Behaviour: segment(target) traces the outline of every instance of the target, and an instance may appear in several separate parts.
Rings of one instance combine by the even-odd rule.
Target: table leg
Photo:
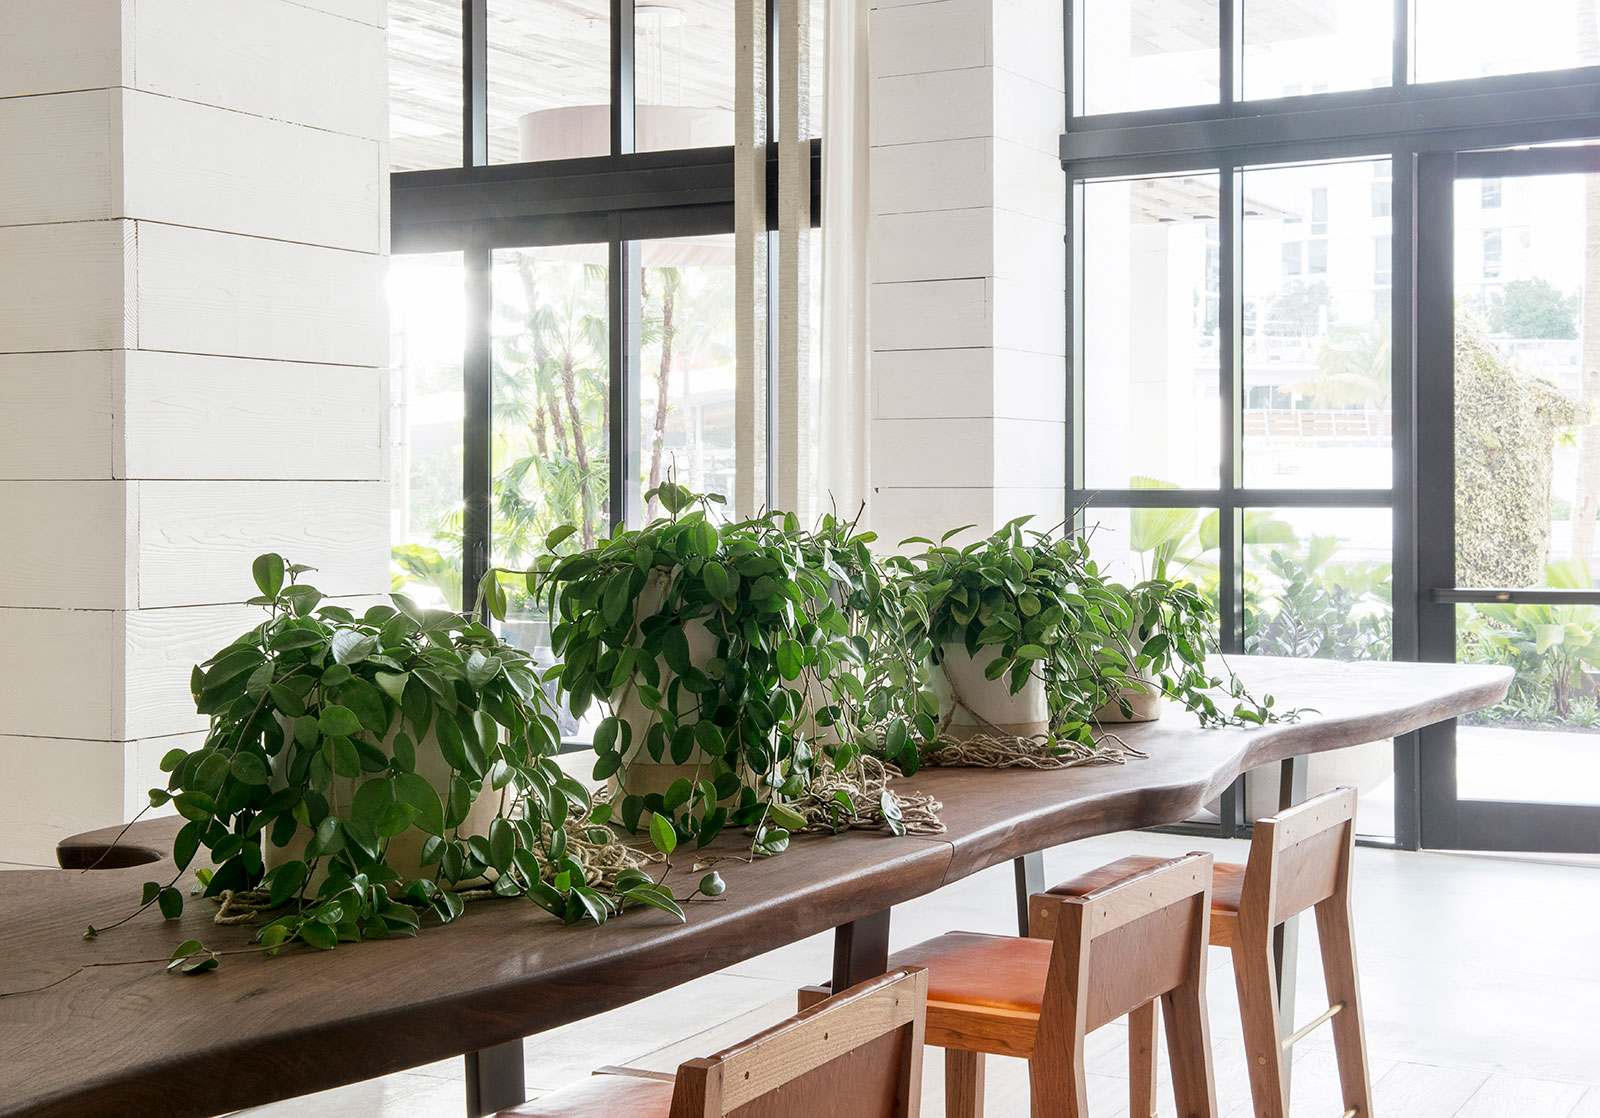
[[[1036,851],[1015,859],[1013,864],[1015,877],[1019,935],[1025,937],[1029,935],[1029,897],[1045,890],[1042,852]]]
[[[465,1054],[466,1118],[477,1118],[519,1105],[528,1100],[525,1083],[523,1040],[518,1039],[497,1046]]]
[[[1277,926],[1273,934],[1273,955],[1279,995],[1280,1028],[1285,1037],[1295,1031],[1295,1010],[1299,930],[1300,917],[1296,915]],[[1306,793],[1307,758],[1302,755],[1284,759],[1280,766],[1279,811],[1304,801]],[[1289,1085],[1292,1073],[1293,1049],[1284,1051],[1283,1063],[1285,1090]]]
[[[858,983],[885,973],[888,968],[888,943],[891,909],[887,909],[836,928],[831,988],[832,992],[840,992]]]

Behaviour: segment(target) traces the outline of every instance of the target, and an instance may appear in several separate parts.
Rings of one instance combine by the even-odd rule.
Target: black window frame
[[[1584,140],[1600,135],[1600,66],[1424,83],[1413,82],[1412,0],[1393,0],[1392,86],[1248,101],[1242,98],[1244,0],[1221,0],[1218,33],[1219,98],[1215,103],[1117,113],[1083,114],[1082,7],[1094,0],[1064,0],[1066,125],[1058,150],[1066,179],[1067,508],[1090,510],[1076,518],[1080,531],[1092,522],[1095,510],[1174,507],[1219,509],[1221,651],[1243,652],[1242,519],[1245,508],[1387,508],[1393,512],[1393,659],[1453,659],[1455,650],[1419,647],[1418,535],[1454,531],[1454,525],[1419,517],[1419,508],[1442,506],[1419,498],[1417,396],[1449,399],[1449,386],[1418,384],[1419,377],[1453,376],[1453,338],[1418,334],[1418,237],[1448,237],[1449,211],[1418,200],[1418,164],[1445,153]],[[1391,159],[1392,484],[1388,489],[1295,489],[1245,487],[1242,454],[1242,178],[1243,168],[1363,159]],[[1197,173],[1220,176],[1222,221],[1221,340],[1218,360],[1222,459],[1216,488],[1094,490],[1084,484],[1084,183],[1096,180]],[[1395,738],[1395,841],[1373,844],[1418,850],[1423,832],[1419,732]],[[1220,824],[1178,828],[1210,835],[1248,835],[1238,784],[1223,795]]]
[[[734,233],[734,147],[635,152],[635,0],[610,0],[610,155],[521,163],[488,162],[488,0],[462,0],[461,40],[463,101],[461,166],[391,173],[390,180],[391,255],[461,253],[465,268],[466,330],[463,358],[463,608],[470,608],[473,591],[489,568],[492,551],[492,432],[491,270],[495,249],[604,242],[609,246],[610,384],[610,528],[640,521],[638,470],[642,435],[638,418],[639,242],[657,238]],[[767,168],[769,231],[769,289],[775,289],[778,143],[772,85],[769,81]],[[812,226],[820,222],[821,140],[810,140]],[[766,60],[771,66],[778,0],[768,0]],[[768,384],[775,376],[775,346],[768,345]],[[770,489],[774,448],[769,437],[766,475]],[[767,430],[772,429],[773,392],[768,392]]]

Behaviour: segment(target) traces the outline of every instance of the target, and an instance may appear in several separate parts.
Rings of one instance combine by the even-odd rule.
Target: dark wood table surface
[[[0,997],[0,1116],[209,1115],[357,1081],[497,1045],[620,1006],[813,934],[859,921],[982,869],[1076,838],[1180,821],[1192,815],[1243,771],[1287,758],[1378,740],[1493,704],[1506,694],[1511,672],[1491,667],[1233,658],[1231,663],[1253,690],[1275,692],[1279,704],[1318,708],[1301,722],[1250,729],[1201,730],[1193,716],[1170,706],[1161,721],[1118,730],[1149,759],[1056,771],[924,770],[903,783],[942,799],[948,834],[900,839],[863,833],[797,839],[783,856],[751,864],[738,858],[743,836],[724,836],[707,851],[680,850],[670,881],[684,895],[698,878],[695,861],[717,854],[729,889],[722,899],[689,904],[687,924],[652,910],[630,912],[602,926],[563,927],[528,902],[475,903],[451,926],[429,925],[419,937],[340,946],[333,954],[295,948],[272,960],[247,953],[226,958],[215,974],[187,978],[165,974],[162,963],[180,941],[194,937],[219,950],[245,947],[252,930],[215,926],[210,903],[193,902],[181,920],[168,923],[152,910],[92,941],[81,938],[86,925],[107,926],[136,907],[141,881],[171,877],[171,860],[124,868],[0,872],[0,995],[66,979],[42,991]],[[134,825],[123,845],[165,852],[177,823],[160,819]],[[63,863],[102,849],[113,828],[63,843]]]

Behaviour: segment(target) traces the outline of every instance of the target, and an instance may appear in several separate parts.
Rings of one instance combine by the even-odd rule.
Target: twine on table
[[[919,793],[907,794],[887,789],[889,782],[903,775],[897,767],[871,755],[862,755],[845,772],[831,767],[814,778],[800,801],[792,806],[808,820],[804,832],[831,832],[841,829],[891,831],[890,823],[883,813],[882,796],[887,790],[898,810],[906,833],[924,835],[943,833],[946,829],[938,814],[943,805],[931,795]],[[841,791],[852,805],[850,812],[841,819],[842,806],[836,797]]]

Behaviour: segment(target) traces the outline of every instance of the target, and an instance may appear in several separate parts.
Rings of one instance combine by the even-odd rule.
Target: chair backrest
[[[1203,980],[1209,931],[1212,855],[1192,853],[1162,862],[1077,897],[1037,894],[1031,902],[1035,908],[1048,905],[1056,907],[1055,932],[1048,980],[1041,1012],[1040,1043],[1057,1027],[1084,1035],[1193,980]]]
[[[1311,798],[1272,817],[1256,820],[1240,903],[1240,934],[1264,935],[1281,922],[1337,894],[1348,896],[1355,835],[1356,791],[1351,788],[1338,788]]]
[[[827,1114],[843,1118],[915,1118],[919,1114],[928,972],[920,968],[902,968],[855,986],[750,1039],[706,1059],[691,1060],[679,1066],[670,1118],[809,1118]]]

